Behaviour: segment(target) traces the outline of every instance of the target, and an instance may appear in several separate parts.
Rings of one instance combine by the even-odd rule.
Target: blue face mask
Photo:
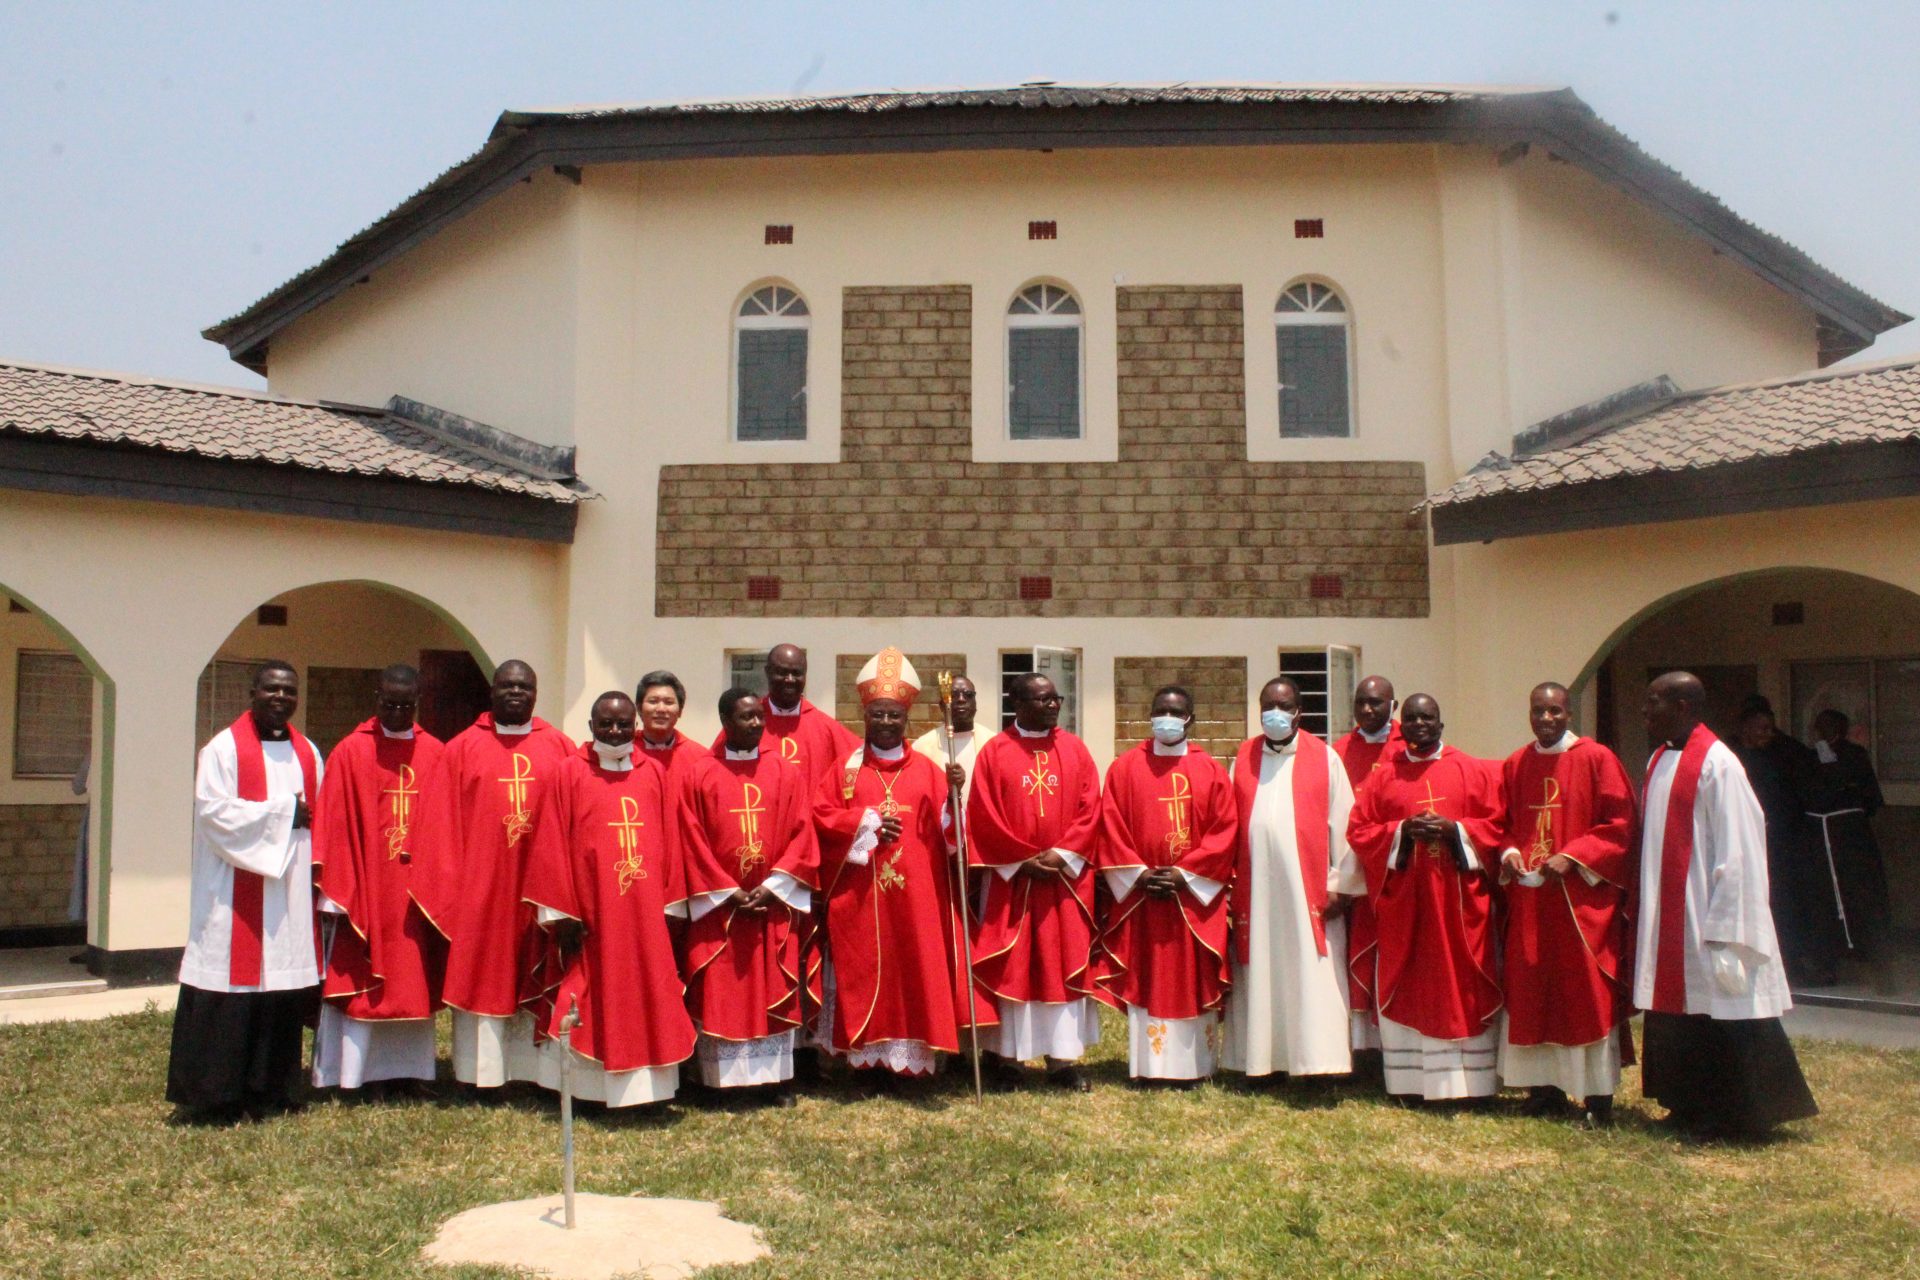
[[[1152,734],[1156,741],[1166,745],[1172,745],[1184,739],[1187,731],[1187,721],[1182,717],[1170,715],[1154,716],[1150,722]]]
[[[1292,735],[1295,725],[1295,717],[1293,713],[1275,708],[1261,711],[1261,723],[1263,732],[1267,738],[1276,741],[1284,741]]]

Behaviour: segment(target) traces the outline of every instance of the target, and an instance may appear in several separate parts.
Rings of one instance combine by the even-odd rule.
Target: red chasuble
[[[812,820],[812,794],[801,771],[765,750],[752,760],[725,760],[724,747],[718,755],[703,754],[691,762],[672,792],[689,896],[759,887],[775,869],[819,894],[819,850]],[[809,920],[775,897],[766,912],[757,915],[723,902],[689,925],[687,939],[687,1008],[706,1033],[728,1040],[751,1040],[801,1025],[802,947]]]
[[[861,739],[833,717],[803,698],[797,713],[791,716],[774,715],[771,703],[763,699],[765,714],[761,749],[801,769],[810,791],[819,789],[828,775],[836,772],[852,751],[861,746]],[[712,751],[724,751],[723,733],[712,743]]]
[[[1431,1038],[1455,1041],[1482,1034],[1499,1011],[1502,1000],[1495,965],[1490,864],[1496,860],[1503,833],[1499,778],[1493,766],[1447,746],[1438,760],[1414,761],[1399,751],[1376,771],[1356,801],[1349,824],[1349,841],[1363,866],[1378,925],[1378,1013]],[[1459,871],[1449,846],[1414,845],[1401,868],[1388,869],[1403,857],[1397,842],[1402,821],[1427,811],[1464,826],[1480,871]]]
[[[687,899],[678,846],[665,807],[665,770],[635,753],[634,768],[617,773],[601,769],[590,742],[557,768],[531,841],[524,899],[581,921],[585,927],[584,944],[567,967],[554,994],[546,1034],[555,1036],[568,1009],[577,1000],[581,1019],[571,1036],[572,1047],[613,1073],[678,1064],[693,1054],[696,1032],[687,1013],[666,909]]]
[[[969,991],[953,893],[955,861],[947,849],[942,817],[949,789],[943,769],[908,747],[900,761],[865,759],[850,770],[846,759],[815,795],[814,818],[819,835],[830,952],[836,987],[830,1044],[841,1053],[890,1040],[917,1040],[939,1050],[958,1051]],[[866,866],[852,864],[847,857],[866,809],[899,817],[903,827],[901,840],[872,849]],[[997,1012],[982,998],[974,1006],[981,1026],[997,1024]]]
[[[537,716],[525,735],[496,734],[491,713],[486,713],[445,746],[437,782],[422,806],[412,894],[430,921],[450,942],[443,997],[450,1007],[485,1016],[509,1016],[538,992],[534,972],[541,950],[533,933],[531,912],[522,896],[524,869],[541,802],[574,746],[566,736]]]
[[[422,798],[431,788],[444,747],[436,737],[417,727],[412,738],[388,738],[376,719],[368,719],[340,742],[329,757],[312,831],[317,888],[346,912],[345,927],[337,927],[324,972],[322,993],[349,1017],[365,1020],[428,1019],[439,1009],[445,944],[412,901],[409,891],[417,870],[414,855]]]
[[[1376,1001],[1373,989],[1376,959],[1377,929],[1371,900],[1363,896],[1350,903],[1347,914],[1348,932],[1348,968],[1350,1007],[1357,1012],[1374,1015]],[[1403,748],[1404,743],[1398,723],[1392,722],[1387,737],[1382,743],[1369,743],[1356,729],[1336,740],[1331,749],[1342,761],[1357,802],[1363,786],[1389,755]]]
[[[1056,729],[1042,737],[1024,738],[1016,728],[993,737],[978,751],[966,817],[969,863],[989,869],[1023,861],[1057,847],[1087,859],[1077,878],[1062,870],[1040,879],[1017,872],[1010,880],[996,873],[983,877],[987,888],[974,943],[975,973],[986,988],[1001,997],[1023,1002],[1064,1003],[1095,992],[1089,971],[1095,921],[1095,882],[1093,864],[1100,819],[1099,773],[1086,746],[1075,735]]]
[[[1603,1039],[1632,1013],[1626,967],[1632,944],[1626,910],[1628,887],[1637,881],[1636,807],[1628,777],[1611,750],[1582,738],[1563,752],[1542,753],[1529,744],[1510,756],[1502,769],[1507,831],[1504,846],[1518,849],[1528,871],[1538,870],[1556,852],[1601,878],[1592,885],[1576,870],[1563,877],[1550,875],[1536,888],[1507,880],[1503,932],[1509,1040],[1516,1045],[1585,1045]]]
[[[1223,884],[1210,903],[1202,904],[1183,877],[1174,898],[1151,897],[1137,884],[1112,910],[1103,932],[1096,979],[1109,1002],[1140,1007],[1156,1018],[1190,1018],[1219,1008],[1231,979],[1227,962],[1229,882],[1234,876],[1238,811],[1228,774],[1208,753],[1192,747],[1182,756],[1157,755],[1150,741],[1118,757],[1108,773],[1101,805],[1101,831],[1094,861],[1098,870],[1178,868]]]
[[[671,747],[658,748],[648,745],[643,736],[637,734],[633,742],[634,757],[651,760],[664,770],[670,804],[674,786],[696,763],[706,758],[710,753],[676,729],[672,733]]]

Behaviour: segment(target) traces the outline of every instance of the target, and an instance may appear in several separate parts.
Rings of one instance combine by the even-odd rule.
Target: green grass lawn
[[[1655,1126],[1630,1077],[1614,1132],[1522,1117],[1510,1101],[1483,1112],[1402,1110],[1359,1085],[1247,1093],[1215,1085],[1187,1094],[1139,1093],[1124,1087],[1123,1030],[1110,1014],[1090,1096],[1043,1092],[993,1096],[976,1108],[958,1076],[922,1100],[856,1100],[831,1088],[787,1112],[676,1108],[654,1118],[587,1113],[578,1128],[581,1190],[711,1199],[764,1230],[774,1257],[727,1275],[835,1277],[1390,1275],[1885,1277],[1920,1274],[1920,1056],[1811,1042],[1799,1048],[1824,1114],[1760,1148],[1688,1146]],[[472,1206],[558,1190],[557,1104],[529,1096],[505,1105],[316,1103],[303,1113],[226,1131],[172,1126],[162,1095],[170,1016],[153,1012],[101,1022],[0,1028],[0,1276],[299,1277],[483,1276],[507,1272],[429,1267],[417,1256],[443,1219]]]

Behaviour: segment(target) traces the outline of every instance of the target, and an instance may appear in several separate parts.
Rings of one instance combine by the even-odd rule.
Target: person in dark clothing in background
[[[1870,820],[1885,803],[1868,750],[1848,737],[1850,723],[1846,714],[1831,708],[1820,711],[1813,722],[1815,759],[1810,768],[1806,793],[1809,853],[1817,875],[1825,875],[1824,896],[1809,899],[1810,914],[1817,914],[1826,925],[1817,935],[1825,947],[1816,959],[1831,970],[1840,954],[1870,963],[1876,961],[1889,919],[1888,882]]]
[[[1765,814],[1770,904],[1789,976],[1794,985],[1829,985],[1836,980],[1833,965],[1834,944],[1823,937],[1833,912],[1823,908],[1832,890],[1813,874],[1816,870],[1809,845],[1808,790],[1815,752],[1780,732],[1769,700],[1756,694],[1743,705],[1733,746]]]

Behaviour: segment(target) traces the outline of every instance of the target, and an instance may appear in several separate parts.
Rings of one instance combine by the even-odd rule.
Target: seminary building
[[[1548,677],[1573,686],[1580,729],[1645,762],[1637,705],[1649,672],[1682,664],[1706,676],[1722,711],[1758,690],[1799,737],[1821,705],[1849,711],[1893,801],[1881,824],[1899,925],[1920,924],[1920,364],[1826,368],[1907,319],[1657,162],[1566,91],[1398,86],[1030,86],[504,113],[482,146],[318,263],[209,331],[270,395],[78,370],[0,363],[0,942],[85,942],[92,972],[120,982],[170,974],[186,932],[193,753],[243,707],[251,662],[284,656],[302,672],[304,729],[326,748],[371,710],[371,674],[396,659],[423,667],[429,729],[455,731],[484,704],[484,670],[511,656],[536,665],[544,715],[578,738],[593,696],[665,666],[689,685],[688,732],[715,732],[714,698],[785,640],[811,651],[810,697],[852,719],[858,663],[892,642],[926,674],[1050,672],[1101,763],[1142,735],[1150,690],[1175,679],[1194,688],[1204,744],[1221,756],[1252,730],[1257,687],[1278,669],[1301,678],[1315,730],[1341,732],[1354,680],[1371,672],[1440,698],[1453,744],[1497,756],[1526,740],[1525,694]]]

